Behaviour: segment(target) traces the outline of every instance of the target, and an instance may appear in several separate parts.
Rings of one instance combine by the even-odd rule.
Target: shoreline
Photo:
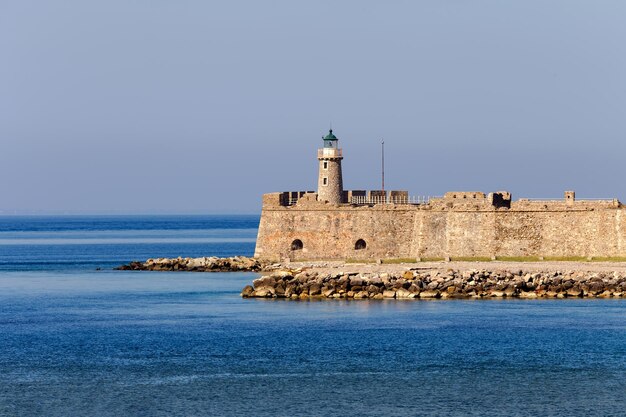
[[[189,258],[151,258],[144,262],[135,262],[115,268],[121,270],[175,271],[184,272],[254,272],[262,275],[241,291],[242,298],[279,298],[296,300],[313,299],[395,299],[522,298],[626,298],[626,262],[529,261],[450,261],[399,263],[361,263],[337,261],[291,262],[268,264],[254,258],[242,257],[220,258],[215,257]]]
[[[365,262],[332,260],[278,262],[272,263],[252,257],[238,256],[225,258],[213,257],[192,258],[188,257],[166,258],[152,258],[145,261],[135,261],[116,267],[117,270],[185,271],[196,272],[222,272],[235,271],[268,272],[279,270],[309,270],[329,273],[339,271],[352,273],[396,273],[408,270],[431,269],[443,270],[452,269],[480,269],[497,271],[502,270],[549,271],[620,272],[626,273],[626,261],[570,261],[566,260],[514,261],[499,260],[479,261],[454,261],[384,262],[380,263],[366,261]]]
[[[456,299],[509,298],[531,299],[540,298],[626,298],[626,263],[606,262],[593,263],[561,261],[519,262],[496,261],[482,262],[426,262],[399,264],[359,264],[330,262],[291,262],[284,267],[269,271],[242,290],[242,298],[279,298],[295,300],[320,299]]]

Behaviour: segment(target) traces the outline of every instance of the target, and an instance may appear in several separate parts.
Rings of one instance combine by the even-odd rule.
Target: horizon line
[[[107,211],[73,211],[57,210],[34,211],[26,210],[4,211],[0,210],[0,217],[23,216],[210,216],[216,215],[227,216],[240,216],[261,215],[260,211],[256,212],[237,212],[233,213],[223,212],[155,212],[117,211],[113,212]]]

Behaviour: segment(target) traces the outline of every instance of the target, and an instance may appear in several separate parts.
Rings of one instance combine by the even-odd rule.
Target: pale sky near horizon
[[[316,151],[331,122],[344,150],[344,184],[347,189],[380,189],[380,139],[386,139],[386,189],[407,189],[411,195],[440,195],[449,190],[511,191],[514,197],[562,198],[564,190],[573,189],[580,198],[626,197],[626,3],[622,1],[442,0],[420,1],[163,1],[159,0],[55,1],[0,0],[0,213],[259,213],[261,193],[288,190],[315,190],[317,177]]]

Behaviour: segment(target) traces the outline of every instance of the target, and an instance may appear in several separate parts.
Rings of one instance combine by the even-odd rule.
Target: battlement
[[[506,209],[528,211],[590,210],[608,208],[617,208],[622,206],[618,199],[576,199],[574,191],[566,191],[563,199],[538,199],[522,198],[513,202],[511,193],[507,191],[500,191],[487,194],[479,191],[449,192],[445,193],[443,197],[410,197],[408,191],[400,190],[385,191],[381,190],[343,190],[342,201],[338,206],[347,206],[401,205],[412,206],[417,209],[454,210],[487,210]],[[318,195],[313,191],[288,191],[263,194],[263,208],[280,207],[310,206],[318,204],[328,208],[328,203],[318,201]]]
[[[487,198],[483,192],[479,192],[473,191],[475,192],[448,192],[444,194],[444,200],[469,199],[478,200]]]
[[[317,194],[313,191],[289,191],[285,192],[279,192],[269,193],[263,194],[262,199],[262,203],[263,207],[271,207],[290,206],[294,205],[303,197],[308,194],[313,195],[310,198],[314,196],[316,201]]]
[[[409,196],[408,191],[404,191],[394,190],[390,191],[376,190],[344,190],[342,194],[342,205],[364,205],[387,204],[424,204],[428,201],[424,198],[413,198]],[[279,192],[264,194],[262,199],[263,207],[287,207],[294,206],[300,203],[310,204],[317,201],[318,194],[313,191],[287,191],[283,192]],[[324,201],[319,204],[326,204]]]

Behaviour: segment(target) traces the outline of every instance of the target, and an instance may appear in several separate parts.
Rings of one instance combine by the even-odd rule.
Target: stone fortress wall
[[[363,259],[411,258],[516,257],[626,257],[626,220],[622,220],[626,209],[618,200],[576,200],[573,192],[566,192],[564,199],[539,201],[523,199],[512,201],[510,193],[450,192],[443,197],[420,203],[408,202],[408,192],[356,191],[343,191],[343,203],[335,204],[319,201],[315,192],[265,193],[255,253],[255,257],[268,260]]]

